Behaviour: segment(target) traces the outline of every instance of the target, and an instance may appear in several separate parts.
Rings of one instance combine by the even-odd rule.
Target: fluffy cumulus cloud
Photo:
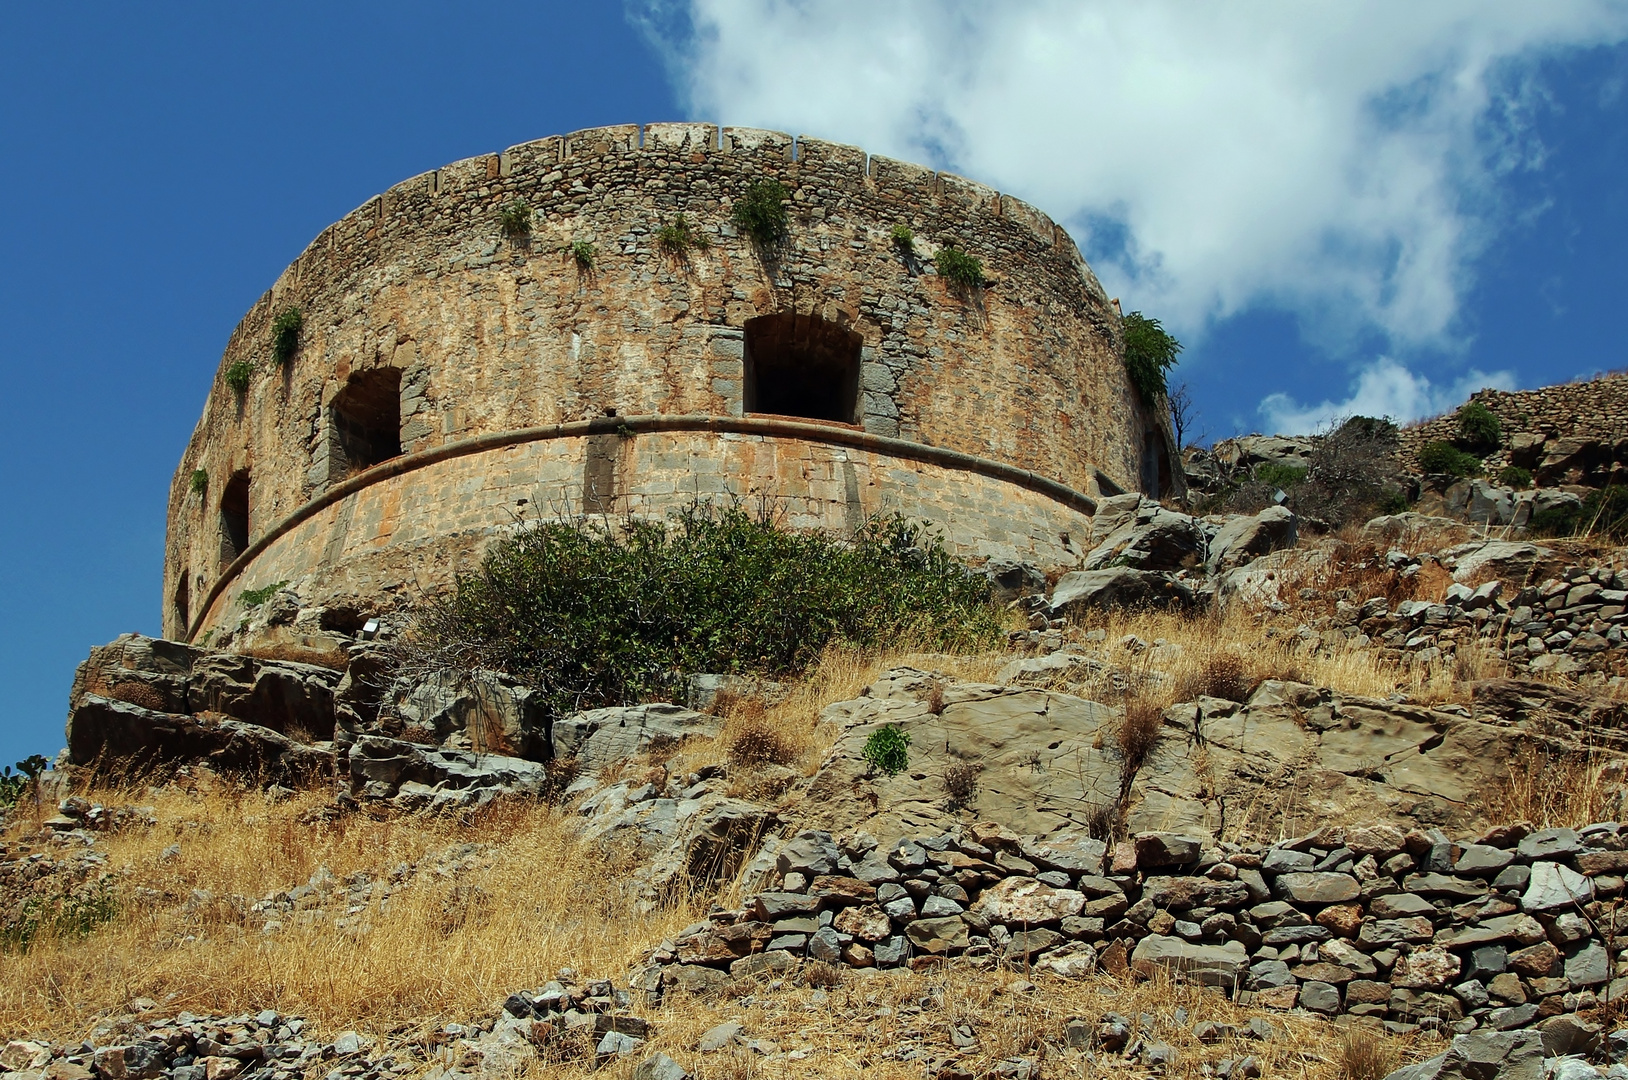
[[[998,4],[949,0],[628,0],[669,62],[690,112],[699,118],[805,132],[967,174],[1037,204],[1070,227],[1109,288],[1193,336],[1211,321],[1262,303],[1294,311],[1311,334],[1332,343],[1378,332],[1396,348],[1451,345],[1468,267],[1497,222],[1496,181],[1499,171],[1532,166],[1539,153],[1522,124],[1521,77],[1537,59],[1624,36],[1628,9],[1620,0],[1390,0],[1334,5],[1272,0],[1195,4],[1181,0],[1011,0]],[[1358,385],[1400,383],[1389,361],[1375,365]]]
[[[1346,399],[1302,406],[1283,393],[1271,394],[1261,402],[1260,413],[1267,431],[1283,434],[1306,434],[1325,428],[1331,421],[1355,415],[1386,417],[1404,423],[1438,414],[1464,401],[1472,393],[1483,388],[1514,389],[1514,376],[1507,370],[1488,374],[1474,369],[1450,384],[1437,386],[1426,377],[1416,373],[1391,358],[1383,357],[1359,371]]]

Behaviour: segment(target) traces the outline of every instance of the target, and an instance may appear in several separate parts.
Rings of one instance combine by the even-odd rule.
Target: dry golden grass
[[[148,996],[170,1011],[233,1012],[270,1007],[307,1017],[324,1030],[356,1026],[377,1031],[484,1011],[512,990],[540,985],[562,967],[621,975],[641,950],[694,917],[690,904],[654,914],[641,913],[613,855],[574,840],[562,813],[546,806],[514,803],[479,814],[472,820],[352,815],[332,823],[302,824],[301,816],[324,801],[316,792],[271,805],[259,794],[205,779],[192,792],[172,786],[156,793],[90,791],[98,802],[152,802],[159,825],[100,839],[117,878],[118,916],[88,937],[40,941],[25,953],[0,955],[0,1032],[30,1032],[64,1040],[82,1034],[96,1015]],[[303,884],[322,866],[342,882],[357,871],[382,881],[401,863],[425,863],[408,885],[395,888],[382,908],[375,896],[340,929],[330,916],[347,914],[343,904],[320,920],[299,911],[279,916],[281,931],[266,935],[247,906],[266,894]],[[492,845],[472,866],[451,872],[435,868],[432,856],[463,843]],[[180,844],[179,856],[160,858],[170,844]]]
[[[1623,759],[1617,754],[1598,752],[1589,745],[1574,748],[1528,740],[1523,742],[1501,778],[1484,797],[1482,811],[1491,821],[1529,821],[1539,828],[1558,827],[1578,827],[1604,820],[1614,820],[1624,812],[1618,796],[1623,787]]]

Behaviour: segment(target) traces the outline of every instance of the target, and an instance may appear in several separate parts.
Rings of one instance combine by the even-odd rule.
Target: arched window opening
[[[859,392],[862,339],[859,334],[818,317],[780,312],[747,320],[744,329],[744,410],[749,413],[764,413],[853,424],[859,422]]]
[[[183,570],[177,583],[174,596],[174,609],[179,629],[180,635],[184,637],[190,627],[189,596],[188,574]]]
[[[225,487],[220,501],[221,561],[223,566],[229,564],[245,551],[249,545],[250,517],[250,472],[245,469],[234,473]]]
[[[1165,440],[1158,431],[1147,431],[1144,435],[1143,450],[1141,460],[1141,486],[1143,494],[1156,499],[1173,489],[1170,457]]]
[[[384,367],[355,373],[333,400],[330,407],[331,432],[330,479],[336,482],[352,474],[402,454],[400,434],[400,393],[401,375],[399,369]]]

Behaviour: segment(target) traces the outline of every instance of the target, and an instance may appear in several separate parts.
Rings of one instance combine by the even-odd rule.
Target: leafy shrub
[[[893,226],[890,234],[893,244],[901,250],[907,253],[914,251],[915,235],[908,225],[900,223]]]
[[[272,353],[279,364],[286,364],[295,354],[298,348],[300,333],[303,326],[303,313],[296,305],[285,309],[277,315],[272,324]]]
[[[277,582],[259,589],[245,589],[240,595],[240,600],[244,608],[251,609],[258,607],[267,601],[288,584],[287,580]]]
[[[1133,311],[1123,318],[1124,344],[1124,361],[1128,375],[1144,401],[1151,406],[1155,404],[1166,394],[1166,371],[1174,364],[1183,347],[1174,337],[1164,330],[1159,320],[1145,317],[1138,311]]]
[[[1485,405],[1478,401],[1469,401],[1457,411],[1457,424],[1459,439],[1466,447],[1485,453],[1497,448],[1501,440],[1501,426],[1499,420]]]
[[[893,724],[885,724],[868,735],[861,752],[864,759],[873,768],[894,777],[908,766],[908,747],[911,741],[909,734]]]
[[[520,238],[530,235],[533,222],[533,211],[525,199],[519,198],[508,203],[500,210],[499,221],[506,235],[512,238]]]
[[[1267,462],[1255,467],[1254,476],[1257,481],[1273,487],[1286,490],[1297,485],[1305,480],[1309,472],[1309,468],[1301,468],[1281,463]]]
[[[189,485],[192,493],[202,496],[207,492],[209,481],[209,475],[207,470],[201,468],[194,471],[191,475]]]
[[[976,257],[953,246],[942,247],[935,257],[935,267],[939,275],[957,288],[970,289],[982,286],[985,280],[982,264]]]
[[[1567,504],[1537,512],[1532,515],[1528,524],[1529,534],[1545,537],[1567,537],[1575,535],[1582,525],[1582,508],[1576,504]]]
[[[737,509],[696,505],[665,522],[629,520],[616,524],[579,519],[531,524],[492,545],[477,571],[459,576],[453,589],[420,605],[411,637],[397,649],[396,664],[405,673],[484,668],[504,671],[539,691],[543,703],[557,712],[647,700],[672,700],[694,671],[787,674],[804,670],[833,641],[864,647],[905,638],[938,650],[981,646],[1000,639],[1000,616],[990,604],[988,580],[971,574],[918,526],[898,516],[873,518],[849,541],[818,533],[791,532]]]
[[[789,195],[784,185],[773,179],[761,179],[751,183],[734,207],[732,218],[736,225],[761,245],[772,245],[784,239],[788,231],[788,214],[784,204]]]
[[[591,271],[595,266],[597,255],[597,248],[593,243],[583,240],[577,240],[571,244],[569,250],[578,268],[583,271]]]
[[[1421,468],[1428,473],[1449,475],[1462,478],[1477,475],[1482,471],[1481,460],[1447,442],[1437,441],[1426,443],[1418,453],[1418,460]]]
[[[707,250],[710,246],[710,241],[704,233],[692,227],[684,214],[680,213],[669,223],[658,228],[656,235],[657,247],[666,254],[676,259],[685,259],[692,250]]]
[[[1531,487],[1533,482],[1533,477],[1530,471],[1522,467],[1512,464],[1504,467],[1498,474],[1498,483],[1519,490]]]
[[[253,365],[247,361],[239,360],[228,366],[224,374],[224,380],[231,389],[240,394],[246,392],[250,384],[254,370]]]
[[[15,806],[31,787],[40,774],[50,766],[48,760],[40,755],[32,755],[16,764],[17,773],[13,773],[11,765],[0,771],[0,810]]]
[[[1399,488],[1391,487],[1384,490],[1376,507],[1378,513],[1386,515],[1394,515],[1406,512],[1409,506],[1407,495]]]

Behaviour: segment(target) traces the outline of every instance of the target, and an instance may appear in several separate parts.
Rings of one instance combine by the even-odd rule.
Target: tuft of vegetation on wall
[[[1499,419],[1480,401],[1471,401],[1460,407],[1456,414],[1458,439],[1465,448],[1483,455],[1497,449],[1501,442],[1502,431]]]
[[[686,259],[692,250],[707,250],[710,246],[710,241],[704,233],[692,226],[685,214],[681,213],[675,216],[672,221],[659,227],[655,235],[657,247],[665,254],[676,259]]]
[[[224,374],[224,381],[235,392],[240,394],[245,393],[251,382],[254,369],[252,364],[244,360],[239,360],[228,366]]]
[[[1159,320],[1145,317],[1140,311],[1133,311],[1123,317],[1124,361],[1128,375],[1145,403],[1151,407],[1160,404],[1166,393],[1166,371],[1175,364],[1183,346],[1163,328]]]
[[[288,580],[276,582],[258,589],[245,589],[240,595],[240,602],[245,609],[252,609],[258,607],[270,599],[278,592],[288,585]]]
[[[209,481],[209,475],[207,470],[201,468],[195,470],[191,475],[189,485],[192,493],[202,496],[207,492]]]
[[[910,253],[914,251],[915,236],[911,228],[903,223],[893,225],[890,236],[893,244],[903,252]]]
[[[789,219],[785,204],[790,194],[782,183],[773,179],[761,179],[751,183],[734,207],[732,218],[735,224],[760,245],[769,246],[781,241],[788,235]]]
[[[303,326],[303,313],[299,307],[291,306],[280,312],[273,321],[271,331],[273,355],[279,364],[285,364],[292,359],[298,349],[300,333]]]
[[[695,505],[666,522],[630,519],[619,523],[582,519],[533,523],[491,546],[478,571],[458,577],[454,589],[419,606],[412,635],[398,648],[397,665],[405,674],[481,668],[504,671],[537,690],[557,714],[599,706],[678,697],[692,672],[788,675],[805,670],[832,643],[864,647],[911,642],[939,650],[985,647],[1001,639],[1001,615],[990,605],[987,579],[970,572],[919,526],[898,516],[872,518],[852,539],[788,530],[737,509]]]
[[[597,248],[593,243],[583,240],[576,240],[570,246],[569,251],[579,270],[585,272],[592,271],[596,265],[597,255]]]
[[[1482,471],[1482,463],[1480,459],[1448,442],[1428,442],[1418,451],[1418,459],[1421,469],[1427,473],[1448,475],[1462,478],[1479,475]]]
[[[499,211],[499,220],[505,234],[512,238],[522,238],[530,235],[533,219],[533,210],[524,198],[512,200]]]
[[[958,288],[973,289],[980,287],[985,283],[984,271],[980,260],[970,254],[952,246],[942,247],[935,257],[935,267],[939,275]]]

